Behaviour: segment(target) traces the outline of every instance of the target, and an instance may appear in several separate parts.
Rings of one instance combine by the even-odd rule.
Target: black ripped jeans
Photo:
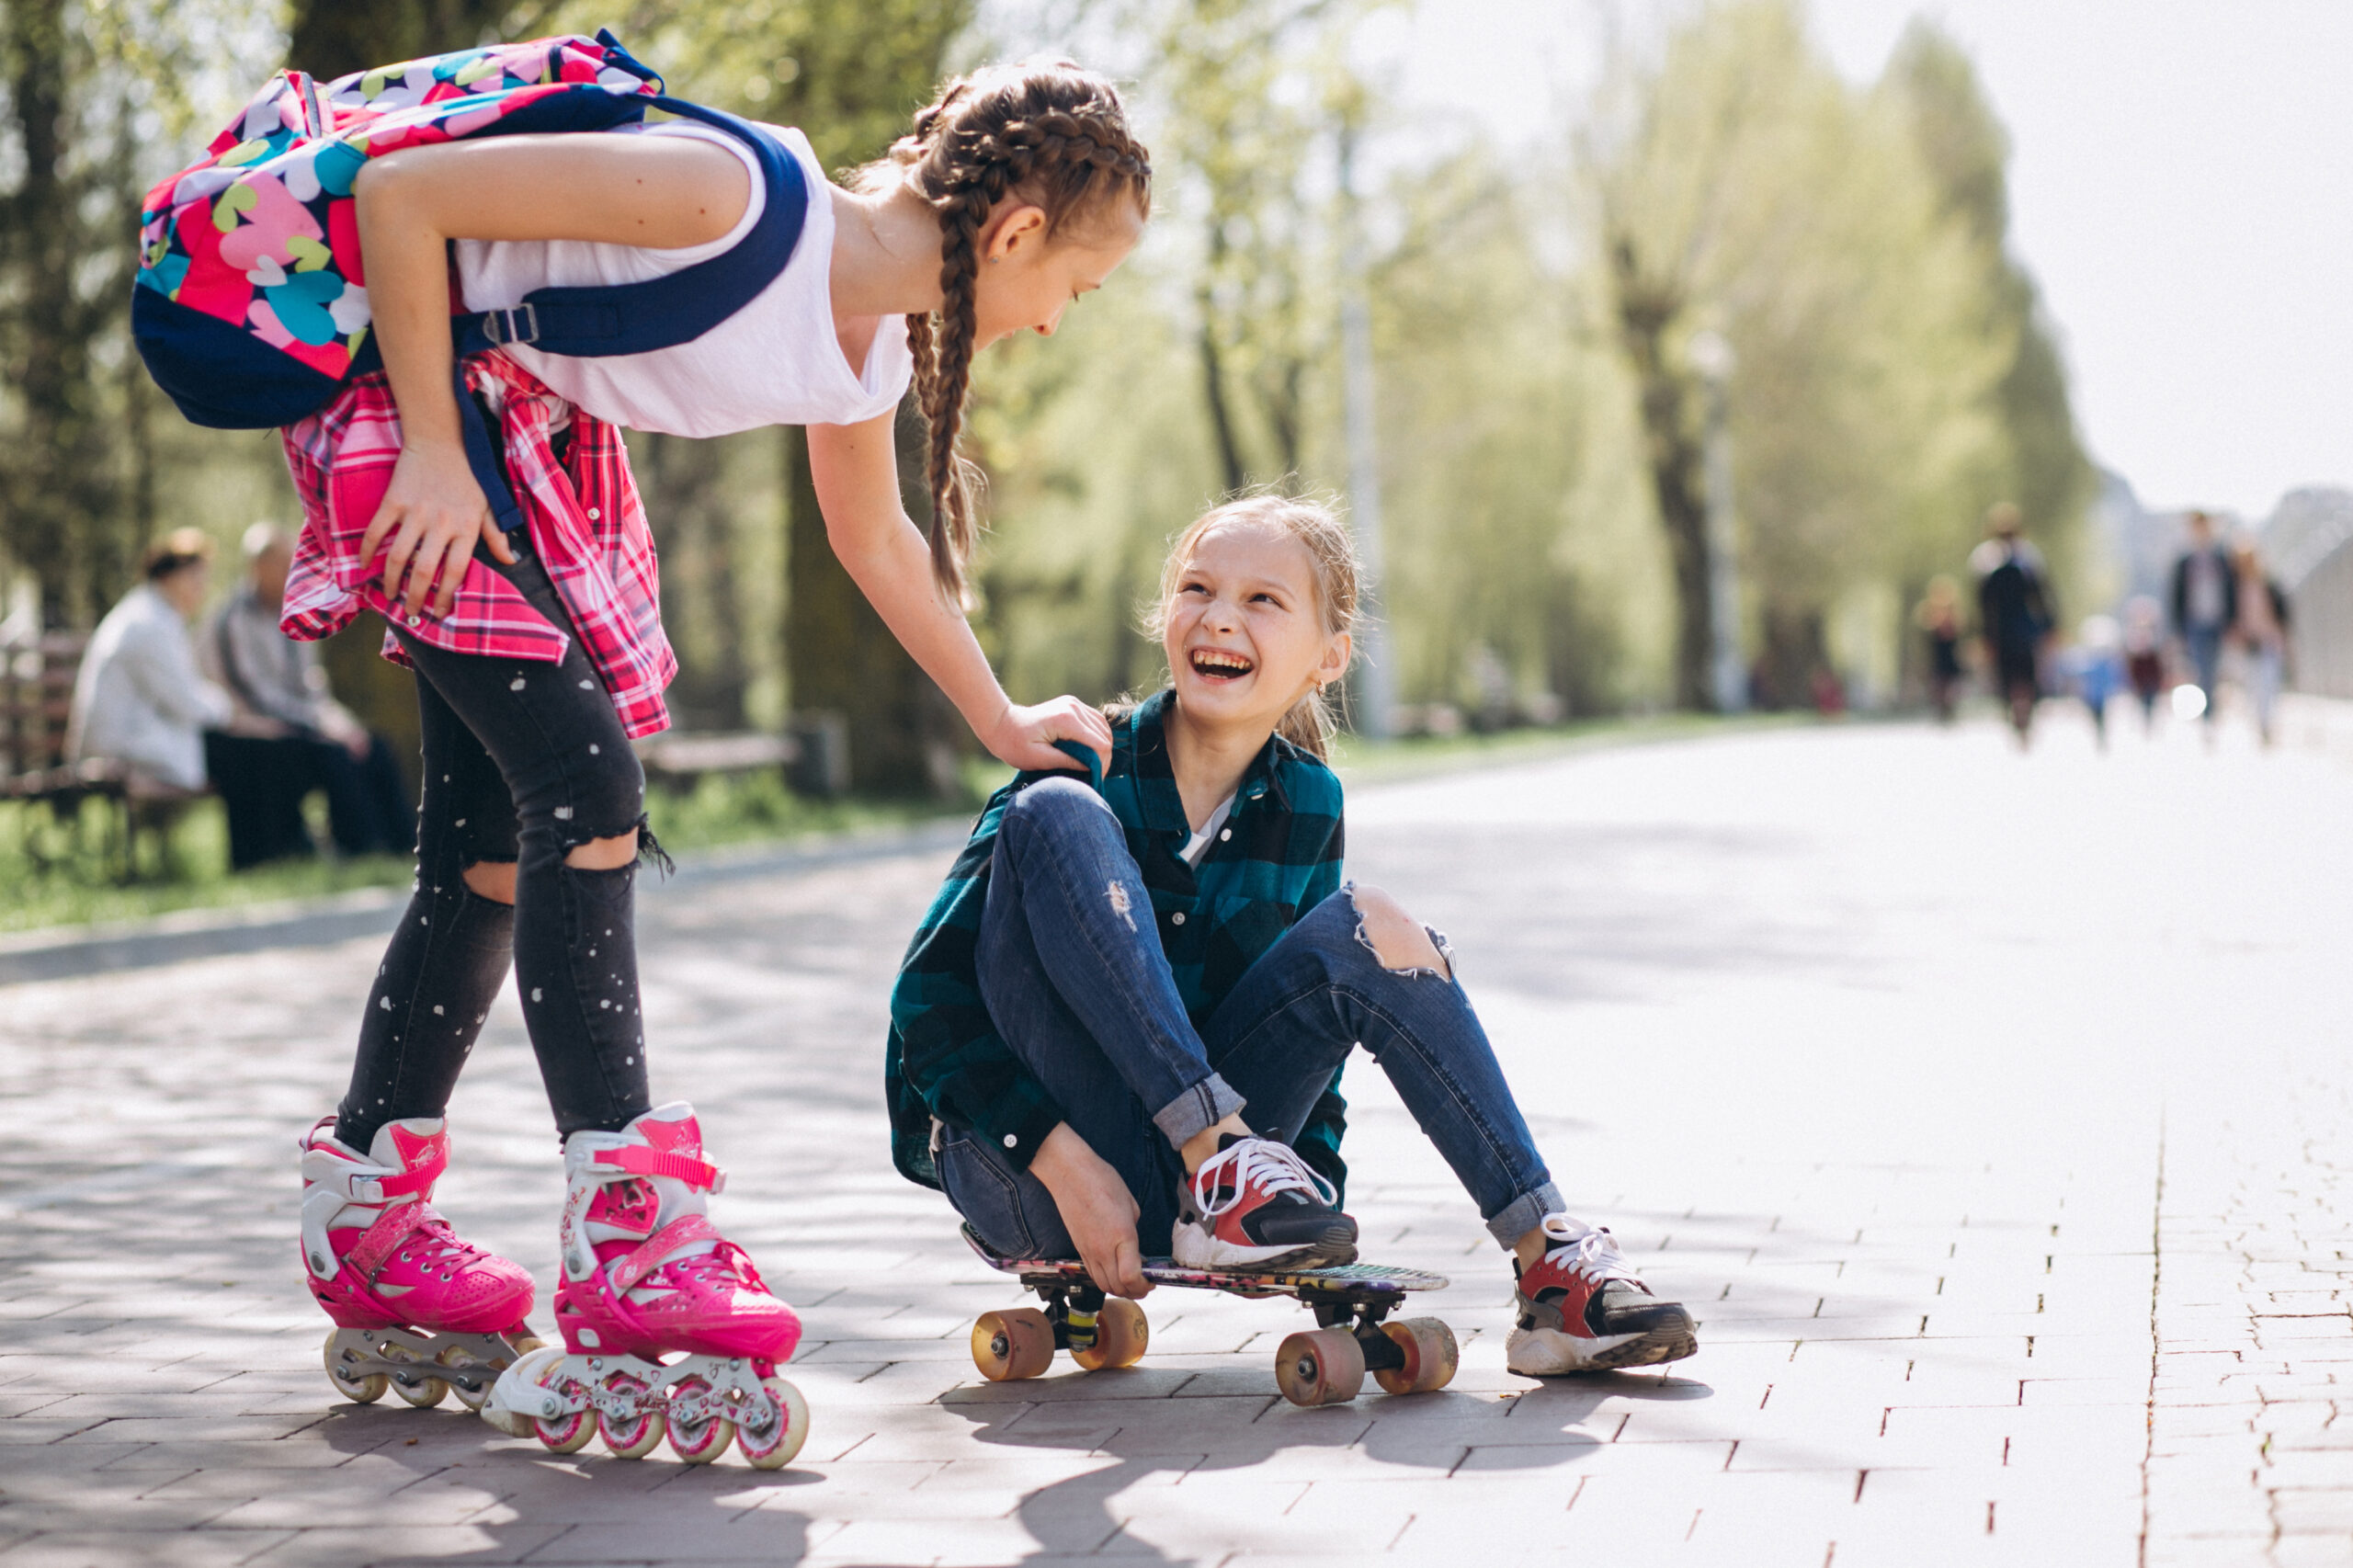
[[[633,927],[634,865],[595,870],[564,864],[568,852],[589,840],[618,836],[643,827],[643,775],[613,706],[575,634],[560,665],[449,653],[401,633],[418,681],[425,775],[415,892],[371,989],[350,1087],[338,1109],[336,1137],[363,1151],[386,1120],[441,1116],[512,958],[526,1023],[562,1136],[585,1129],[617,1130],[650,1108]],[[522,561],[513,568],[479,557],[511,581],[551,622],[570,631],[571,619],[521,529],[510,538]],[[513,906],[474,894],[462,880],[468,866],[514,862],[517,866]]]

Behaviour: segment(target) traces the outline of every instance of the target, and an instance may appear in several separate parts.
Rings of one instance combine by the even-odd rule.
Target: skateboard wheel
[[[1278,1350],[1276,1369],[1279,1385],[1285,1398],[1297,1406],[1309,1407],[1345,1403],[1358,1397],[1366,1370],[1362,1350],[1350,1333],[1337,1329],[1321,1329],[1290,1335]]]
[[[381,1398],[388,1387],[389,1378],[381,1373],[362,1374],[356,1369],[364,1362],[357,1352],[338,1344],[343,1330],[334,1329],[329,1332],[323,1348],[324,1366],[332,1383],[345,1396],[358,1403],[370,1403]]]
[[[1133,1301],[1114,1297],[1106,1299],[1097,1317],[1095,1344],[1089,1348],[1072,1351],[1072,1360],[1086,1370],[1132,1367],[1143,1357],[1149,1341],[1149,1326],[1145,1312]]]
[[[790,1462],[801,1450],[809,1434],[810,1413],[807,1402],[793,1384],[781,1379],[770,1378],[762,1381],[762,1387],[777,1403],[780,1418],[763,1430],[746,1425],[739,1427],[736,1441],[740,1451],[755,1470],[778,1470]]]
[[[1052,1326],[1043,1312],[1034,1308],[986,1312],[978,1319],[972,1333],[972,1352],[976,1368],[992,1382],[1035,1378],[1050,1369],[1055,1346]]]
[[[1459,1348],[1449,1326],[1442,1321],[1429,1316],[1383,1323],[1381,1330],[1397,1346],[1404,1359],[1401,1368],[1376,1369],[1373,1374],[1381,1388],[1392,1394],[1434,1392],[1449,1383],[1459,1367]]]

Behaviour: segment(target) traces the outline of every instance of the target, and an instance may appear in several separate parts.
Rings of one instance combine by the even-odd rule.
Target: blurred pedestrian
[[[2098,749],[2107,750],[2106,711],[2109,702],[2125,685],[2126,672],[2120,650],[2122,639],[2120,626],[2112,617],[2099,615],[2087,618],[2082,624],[2075,645],[2068,651],[2063,661],[2070,687],[2085,704],[2093,721]]]
[[[1961,651],[1963,631],[1958,584],[1949,575],[1938,574],[1931,579],[1915,613],[1915,621],[1927,642],[1929,697],[1938,722],[1949,724],[1954,720],[1959,687],[1963,676]]]
[[[187,623],[203,606],[209,584],[210,540],[198,529],[181,528],[150,546],[142,560],[142,581],[111,608],[96,630],[79,671],[70,713],[66,750],[71,760],[112,759],[128,766],[134,792],[159,795],[201,791],[207,783],[202,730],[228,721],[233,706],[227,694],[202,676],[193,653]]]
[[[236,709],[229,723],[206,734],[207,769],[227,809],[232,867],[240,869],[274,859],[316,853],[301,806],[313,790],[325,791],[332,839],[341,855],[405,854],[413,840],[413,821],[404,784],[391,745],[331,698],[314,643],[292,641],[279,628],[281,604],[294,546],[290,536],[272,523],[257,522],[244,535],[244,580],[211,620],[199,652],[208,674],[229,693]]]
[[[2012,725],[2021,748],[2029,744],[2034,705],[2040,691],[2040,667],[2043,646],[2056,622],[2056,608],[2040,553],[2021,537],[2022,515],[2015,505],[2003,501],[1989,509],[1986,520],[1990,536],[1972,551],[1969,562],[1978,580],[1980,625],[1996,692],[2008,705]]]
[[[2136,596],[2125,605],[2123,645],[2128,681],[2143,714],[2144,736],[2152,732],[2158,699],[2164,688],[2165,674],[2162,629],[2162,610],[2155,599],[2147,596]]]
[[[2254,540],[2242,538],[2234,548],[2232,564],[2235,600],[2232,636],[2245,661],[2245,683],[2255,710],[2259,738],[2266,747],[2273,743],[2275,709],[2282,680],[2290,610],[2285,592],[2265,571]]]
[[[2216,686],[2222,648],[2235,616],[2237,594],[2231,557],[2217,539],[2212,517],[2203,511],[2192,511],[2188,517],[2188,546],[2175,563],[2171,591],[2173,625],[2191,667],[2192,678],[2204,699],[2202,715],[2210,741],[2218,709]]]

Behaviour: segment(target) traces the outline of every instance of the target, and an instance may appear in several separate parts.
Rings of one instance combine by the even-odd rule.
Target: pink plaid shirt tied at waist
[[[676,672],[676,660],[661,626],[654,549],[618,429],[573,407],[568,459],[560,464],[550,445],[550,424],[562,400],[506,356],[493,351],[465,360],[468,387],[487,393],[500,410],[499,435],[531,540],[630,735],[647,736],[668,727],[663,692]],[[401,447],[400,418],[385,375],[381,370],[358,377],[330,405],[283,431],[289,466],[305,511],[305,524],[291,563],[281,614],[281,629],[297,641],[316,641],[338,631],[364,609],[376,611],[418,641],[453,653],[550,663],[563,659],[570,640],[486,562],[487,551],[477,546],[449,615],[411,617],[387,601],[381,585],[383,547],[373,561],[362,560],[359,545],[389,486]],[[382,654],[397,664],[409,663],[397,640],[388,634]]]

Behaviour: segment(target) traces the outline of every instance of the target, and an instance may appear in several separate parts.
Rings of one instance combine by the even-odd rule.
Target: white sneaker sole
[[[1513,1374],[1529,1377],[1544,1377],[1662,1364],[1691,1357],[1698,1349],[1696,1336],[1689,1330],[1668,1328],[1622,1335],[1584,1338],[1555,1330],[1512,1328],[1506,1339],[1507,1368]]]
[[[1248,1247],[1224,1242],[1199,1227],[1181,1221],[1172,1229],[1171,1261],[1180,1267],[1213,1269],[1267,1269],[1292,1267],[1322,1267],[1353,1262],[1357,1253],[1353,1244],[1337,1250],[1322,1245]]]

